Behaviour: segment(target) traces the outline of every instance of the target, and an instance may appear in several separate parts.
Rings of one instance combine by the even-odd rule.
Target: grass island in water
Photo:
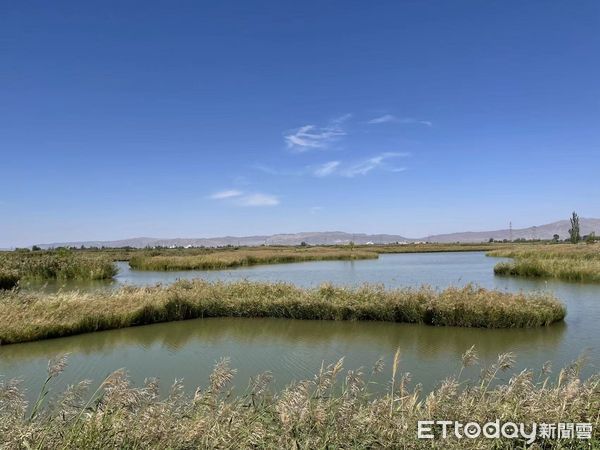
[[[206,317],[264,317],[321,320],[368,320],[413,323],[441,326],[500,328],[532,327],[549,325],[564,318],[566,314],[565,306],[549,293],[512,293],[489,290],[469,285],[465,287],[449,287],[440,292],[428,287],[386,290],[382,287],[366,285],[358,288],[335,287],[327,284],[317,288],[305,289],[282,283],[261,283],[244,281],[231,283],[181,280],[169,286],[143,287],[126,287],[114,292],[61,292],[50,294],[14,290],[0,293],[0,344],[16,343],[147,324]]]
[[[500,249],[488,252],[487,256],[514,258],[514,261],[498,263],[494,268],[494,272],[499,275],[547,278],[553,278],[570,281],[600,282],[600,244],[585,244],[562,244],[517,246],[510,248]]]

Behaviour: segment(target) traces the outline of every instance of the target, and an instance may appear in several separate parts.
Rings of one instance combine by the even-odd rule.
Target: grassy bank
[[[467,286],[463,288],[452,287],[439,292],[430,288],[386,290],[380,287],[366,286],[354,289],[326,285],[313,289],[303,289],[287,284],[241,282],[229,283],[197,281],[180,281],[170,286],[145,288],[124,288],[116,292],[70,293],[43,294],[32,292],[6,292],[0,295],[0,344],[6,344],[44,339],[110,329],[203,317],[263,317],[328,320],[369,320],[414,323],[442,326],[501,328],[544,326],[563,319],[566,313],[564,306],[549,294],[514,294]]]
[[[556,381],[550,378],[547,366],[538,371],[526,370],[507,379],[504,372],[512,367],[515,358],[510,354],[501,354],[493,365],[482,367],[480,380],[463,380],[461,375],[466,367],[478,364],[477,352],[472,348],[462,356],[457,374],[447,379],[425,396],[413,383],[397,352],[392,361],[392,376],[390,380],[381,380],[381,370],[390,360],[380,359],[372,369],[345,370],[342,361],[324,368],[312,378],[294,383],[282,391],[272,391],[270,373],[260,374],[251,380],[245,392],[232,393],[231,384],[236,372],[226,359],[217,362],[207,385],[197,389],[194,396],[185,395],[181,382],[176,382],[165,392],[160,391],[157,380],[151,378],[141,388],[131,384],[124,369],[109,375],[95,392],[89,393],[89,382],[84,381],[71,387],[60,396],[49,395],[54,381],[65,367],[64,359],[49,363],[47,380],[40,392],[39,401],[28,407],[19,383],[14,381],[0,381],[0,445],[8,449],[155,448],[159,449],[220,448],[310,449],[341,448],[479,449],[488,448],[594,448],[599,444],[600,377],[580,380],[578,363],[560,370]],[[524,439],[455,438],[451,427],[448,439],[440,439],[441,429],[435,429],[436,440],[418,439],[417,425],[420,420],[448,420],[483,424],[492,421],[524,423],[528,433],[532,423],[591,423],[593,432],[590,440],[564,439],[544,440],[539,434],[533,447],[526,445]],[[373,394],[374,383],[385,387],[381,394]]]
[[[12,266],[21,262],[24,266],[44,264],[56,267],[55,260],[61,254],[64,260],[66,255],[70,255],[71,259],[90,265],[89,261],[95,260],[108,268],[111,261],[133,261],[133,265],[141,271],[147,266],[149,270],[186,270],[190,267],[194,269],[217,269],[256,264],[272,264],[290,262],[329,260],[367,259],[376,258],[378,254],[397,253],[421,253],[491,251],[506,248],[508,244],[497,243],[475,244],[446,244],[425,243],[421,244],[391,244],[357,245],[285,246],[198,248],[155,248],[151,249],[111,248],[61,249],[29,252],[23,251],[0,252],[0,268],[8,260]],[[38,269],[29,270],[25,267],[25,272],[35,272],[37,278],[48,277],[40,274],[46,272]],[[53,278],[64,278],[66,271],[62,270],[65,274],[52,275]],[[111,277],[110,270],[105,269],[107,279]],[[47,272],[54,273],[58,271],[51,269]]]
[[[486,251],[503,248],[503,244],[391,244],[387,245],[359,245],[351,247],[347,245],[327,246],[295,246],[244,247],[232,249],[225,248],[213,249],[168,249],[138,250],[130,251],[127,257],[132,268],[138,270],[155,270],[159,271],[180,270],[201,270],[220,269],[261,264],[272,264],[311,261],[373,259],[377,259],[379,254],[396,253],[421,253]]]
[[[112,278],[116,273],[116,268],[110,259],[102,255],[88,255],[66,250],[56,251],[24,252],[5,252],[0,255],[0,273],[11,274],[19,279],[30,280],[95,280]]]
[[[452,252],[491,251],[498,249],[502,249],[508,246],[513,247],[518,244],[490,243],[479,243],[475,244],[467,243],[450,243],[446,244],[430,243],[421,243],[419,244],[377,244],[371,245],[357,244],[351,248],[349,244],[329,245],[291,246],[275,245],[252,247],[238,247],[234,246],[224,247],[162,248],[143,249],[127,248],[98,248],[72,249],[73,252],[91,257],[96,256],[103,256],[115,261],[126,261],[139,256],[202,256],[236,252],[250,254],[267,251],[274,252],[296,252],[301,251],[314,253],[339,251],[346,252],[352,251],[356,253],[368,252],[380,254],[385,253],[419,253]]]
[[[515,258],[514,261],[498,263],[494,268],[494,272],[499,275],[504,275],[547,278],[555,278],[570,281],[600,282],[600,245],[587,245],[557,244],[549,245],[526,246],[488,252],[488,256]]]
[[[464,252],[491,251],[506,248],[511,244],[497,243],[450,243],[446,244],[438,243],[424,243],[422,244],[389,244],[369,246],[361,245],[356,247],[357,249],[374,251],[380,254],[391,253],[428,253],[451,252]]]
[[[376,259],[379,255],[375,252],[322,247],[318,248],[262,248],[230,250],[197,255],[146,255],[142,254],[132,256],[129,261],[131,268],[138,270],[172,271],[177,270],[200,270],[221,269],[262,264],[273,264],[312,261],[341,260]]]

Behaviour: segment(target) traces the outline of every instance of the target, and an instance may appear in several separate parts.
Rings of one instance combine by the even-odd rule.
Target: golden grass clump
[[[64,249],[59,250],[32,252],[6,252],[0,253],[0,273],[5,272],[16,274],[18,278],[30,280],[47,280],[51,279],[64,280],[89,280],[110,279],[116,274],[117,270],[113,262],[108,258],[102,255],[89,255]]]
[[[570,281],[600,282],[600,246],[582,244],[578,245],[568,244],[556,244],[552,245],[535,245],[518,247],[488,252],[488,256],[515,258],[513,262],[500,262],[494,268],[494,272],[499,275],[505,275],[546,278],[555,278]]]
[[[566,314],[565,306],[550,294],[542,293],[527,294],[492,291],[470,285],[463,287],[450,287],[440,292],[428,287],[386,290],[382,287],[365,285],[358,288],[336,287],[328,284],[312,289],[305,289],[282,283],[261,283],[244,281],[231,283],[181,280],[170,286],[142,287],[128,287],[112,292],[60,292],[52,294],[6,291],[0,295],[0,344],[6,344],[52,338],[102,330],[204,317],[264,317],[321,320],[370,320],[428,324],[426,325],[498,328],[532,327],[549,325],[564,318]]]
[[[380,380],[384,359],[380,359],[371,370],[360,369],[346,370],[342,360],[323,368],[312,378],[296,382],[281,391],[272,391],[270,373],[263,373],[253,378],[244,392],[235,393],[231,385],[236,372],[225,358],[217,362],[206,386],[197,388],[193,395],[186,394],[180,381],[176,381],[164,392],[155,379],[148,379],[142,387],[134,386],[123,369],[109,375],[93,393],[89,393],[89,380],[69,387],[62,395],[49,395],[54,382],[64,368],[65,359],[57,359],[49,365],[47,378],[34,405],[27,404],[23,390],[18,381],[0,381],[0,446],[4,449],[36,448],[40,449],[137,448],[164,449],[215,448],[248,449],[402,448],[415,449],[445,448],[452,449],[523,448],[596,448],[599,444],[600,377],[581,379],[579,362],[562,369],[556,378],[551,377],[546,365],[539,371],[527,370],[507,376],[514,363],[513,354],[503,354],[490,366],[482,367],[479,380],[460,379],[466,366],[479,364],[475,349],[471,348],[464,354],[458,374],[446,379],[430,392],[423,393],[418,384],[414,387],[409,373],[403,371],[399,352],[393,357],[392,380]],[[483,424],[494,421],[524,423],[529,432],[533,423],[590,423],[593,431],[589,440],[567,439],[544,439],[539,433],[532,447],[522,439],[455,438],[450,427],[449,438],[441,440],[438,428],[435,440],[418,439],[417,428],[420,420],[448,420]]]
[[[204,254],[177,254],[173,255],[159,251],[155,257],[144,253],[131,256],[129,261],[131,268],[138,270],[168,271],[187,270],[202,270],[221,269],[262,264],[273,264],[312,261],[341,260],[378,259],[378,254],[373,251],[361,251],[355,250],[323,247],[315,248],[259,248],[215,251]]]

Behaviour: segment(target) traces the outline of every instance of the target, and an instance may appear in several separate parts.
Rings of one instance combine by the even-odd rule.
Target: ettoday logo
[[[446,439],[450,438],[463,439],[476,439],[482,437],[488,439],[523,439],[528,445],[539,439],[572,439],[587,440],[592,438],[592,423],[533,423],[529,424],[510,422],[501,422],[497,420],[483,424],[476,422],[462,423],[458,421],[443,420],[427,421],[418,421],[417,438],[422,439]]]

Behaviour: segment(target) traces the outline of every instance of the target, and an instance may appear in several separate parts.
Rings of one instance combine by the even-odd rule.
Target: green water
[[[483,363],[492,362],[500,352],[514,352],[517,356],[516,371],[526,367],[538,369],[548,360],[557,369],[585,353],[588,360],[584,376],[598,372],[600,365],[600,285],[537,281],[495,277],[491,268],[499,260],[486,257],[483,253],[420,254],[382,255],[379,260],[314,262],[254,267],[235,270],[202,272],[135,272],[120,263],[120,273],[115,282],[89,285],[68,285],[61,288],[112,289],[123,284],[145,285],[171,282],[178,278],[242,279],[292,282],[304,286],[317,285],[327,280],[337,284],[355,285],[365,282],[380,283],[388,287],[429,284],[440,288],[474,282],[485,287],[513,291],[547,290],[553,292],[567,304],[568,314],[566,322],[543,328],[506,330],[471,329],[374,322],[342,322],[225,318],[201,319],[102,332],[51,340],[0,347],[0,376],[21,379],[32,394],[43,381],[48,358],[70,352],[70,364],[56,386],[56,390],[82,379],[100,380],[114,370],[125,367],[135,383],[142,383],[146,377],[159,377],[165,389],[177,378],[183,378],[188,390],[207,383],[212,366],[220,357],[230,357],[232,366],[238,370],[234,383],[237,391],[242,391],[250,378],[263,371],[272,371],[278,388],[293,381],[312,376],[323,363],[333,363],[343,356],[347,368],[363,367],[367,373],[379,357],[386,358],[387,370],[377,379],[383,389],[388,378],[392,357],[397,347],[401,348],[401,370],[410,372],[415,383],[420,382],[426,390],[459,369],[460,355],[472,345],[476,345]],[[476,378],[480,369],[474,369],[466,372],[467,377]],[[55,290],[61,286],[47,285],[44,289]]]

